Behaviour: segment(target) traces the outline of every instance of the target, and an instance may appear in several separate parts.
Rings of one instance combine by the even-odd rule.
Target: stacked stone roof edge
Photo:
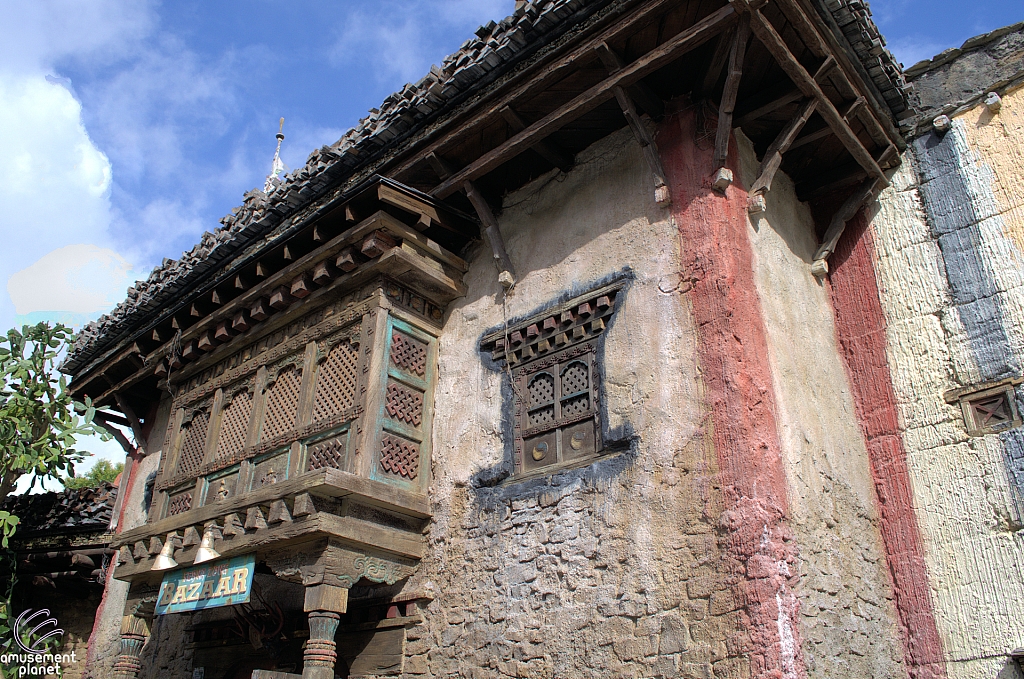
[[[927,72],[943,66],[966,53],[983,47],[1008,34],[1024,30],[1024,22],[1019,22],[968,39],[958,48],[950,48],[929,59],[921,60],[905,70],[905,77],[912,81]]]
[[[19,517],[20,523],[15,539],[29,537],[40,534],[57,534],[90,531],[105,532],[109,525],[118,490],[115,484],[103,481],[98,487],[75,489],[35,494],[11,495],[4,502],[1,507]]]
[[[271,232],[290,215],[364,168],[383,150],[402,141],[440,115],[460,104],[467,94],[489,83],[495,76],[571,25],[571,19],[583,10],[592,14],[615,0],[532,0],[501,21],[492,21],[476,30],[475,35],[415,84],[407,84],[389,97],[332,145],[313,150],[304,166],[286,175],[268,194],[257,188],[244,193],[243,204],[221,219],[221,227],[203,234],[199,243],[176,260],[166,259],[146,278],[128,289],[126,298],[110,312],[83,327],[60,370],[71,374],[81,370],[102,351],[126,339],[221,264]],[[859,0],[825,0],[852,47],[891,108],[906,103],[901,72],[888,50],[878,51],[878,40],[884,46],[866,3]]]

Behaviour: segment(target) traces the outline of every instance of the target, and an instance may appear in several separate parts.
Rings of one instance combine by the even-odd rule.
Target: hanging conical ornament
[[[219,558],[220,554],[213,547],[215,538],[212,525],[207,527],[204,533],[193,563],[197,564],[213,560]]]
[[[151,570],[155,571],[159,571],[171,569],[177,567],[177,563],[173,557],[174,549],[174,536],[170,534],[167,538],[155,560]]]

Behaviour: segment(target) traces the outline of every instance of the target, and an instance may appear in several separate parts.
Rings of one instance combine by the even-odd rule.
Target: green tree
[[[44,478],[75,477],[74,464],[84,459],[87,454],[74,448],[76,436],[95,434],[106,440],[111,436],[93,422],[96,409],[88,398],[84,404],[73,400],[67,390],[66,377],[58,373],[56,364],[73,338],[70,329],[60,324],[52,326],[45,322],[32,326],[23,326],[21,333],[12,328],[0,342],[0,504],[10,494],[21,476],[32,475],[32,485]],[[18,524],[18,518],[0,510],[0,544],[6,547]]]
[[[113,482],[123,470],[124,463],[111,464],[108,460],[100,459],[95,464],[89,471],[85,472],[82,476],[65,478],[61,479],[65,487],[69,489],[77,489],[98,487],[102,482]]]

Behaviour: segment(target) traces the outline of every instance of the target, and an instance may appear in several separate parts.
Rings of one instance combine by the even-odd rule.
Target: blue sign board
[[[166,574],[163,579],[155,611],[157,615],[171,613],[188,612],[223,606],[240,604],[249,602],[255,568],[255,555],[251,554],[172,571]]]

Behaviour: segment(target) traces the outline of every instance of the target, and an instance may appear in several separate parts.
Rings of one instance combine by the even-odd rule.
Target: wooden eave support
[[[568,172],[574,163],[574,158],[553,142],[544,139],[538,141],[531,147],[536,153],[563,172]],[[511,107],[506,106],[499,112],[515,134],[527,129],[527,125]]]
[[[724,30],[719,37],[701,88],[702,93],[705,97],[709,96],[720,78],[722,70],[725,66],[731,51],[734,29]]]
[[[637,112],[634,102],[624,87],[614,86],[612,91],[636,140],[640,146],[643,154],[654,176],[655,184],[655,201],[660,205],[667,205],[671,203],[670,193],[667,185],[666,176],[655,142]],[[621,61],[606,44],[601,43],[597,49],[599,55],[607,70],[613,75],[622,69]]]
[[[719,114],[714,157],[714,167],[719,168],[724,169],[726,164],[730,138],[732,131],[732,119],[742,74],[742,70],[746,47],[750,32],[750,21],[748,15],[742,15],[734,35],[730,49],[728,71],[719,108]],[[724,177],[721,169],[717,173],[722,179],[716,182],[716,189],[723,190]]]
[[[491,247],[495,263],[501,273],[508,273],[512,280],[507,282],[503,277],[499,277],[504,287],[509,288],[512,282],[516,280],[516,273],[505,247],[503,238],[500,231],[497,220],[486,200],[472,181],[466,180],[463,188],[485,228],[484,233]]]
[[[803,93],[817,101],[819,113],[860,166],[871,176],[882,181],[884,186],[888,186],[888,180],[879,165],[863,145],[815,80],[792,54],[784,41],[771,24],[755,9],[749,13],[751,29],[756,36]]]
[[[775,174],[781,166],[783,155],[790,147],[798,134],[813,113],[817,105],[817,101],[813,99],[807,99],[800,107],[797,113],[779,133],[766,152],[760,166],[759,175],[748,191],[751,194],[763,194],[769,191]]]
[[[499,279],[507,289],[516,279],[515,270],[508,255],[494,214],[486,200],[472,181],[465,181],[463,188],[468,198],[474,207],[484,228],[484,237],[490,245],[496,265],[499,269]],[[445,180],[453,174],[451,167],[444,159],[432,152],[427,155],[428,161],[440,179]],[[509,280],[501,276],[501,272],[508,272]]]
[[[614,88],[629,85],[703,44],[736,19],[736,10],[729,4],[711,14],[634,61],[615,74],[598,83],[535,123],[477,159],[445,180],[430,192],[436,197],[444,198],[461,189],[467,180],[472,181],[492,171],[534,144],[537,139],[544,139],[556,130],[585,114],[614,95]]]
[[[133,455],[137,453],[137,450],[122,432],[114,426],[112,422],[107,419],[106,414],[101,411],[97,411],[94,420],[98,425],[114,438],[125,451],[127,455]]]
[[[822,242],[814,255],[811,269],[813,274],[818,278],[823,278],[828,272],[827,258],[834,252],[839,239],[842,235],[849,220],[853,218],[861,207],[884,185],[878,178],[868,178],[861,185],[840,207],[833,216],[827,229]]]
[[[146,454],[145,447],[145,440],[142,425],[134,410],[120,393],[116,393],[114,396],[120,410],[124,415],[129,424],[136,442],[136,449],[144,455]]]

